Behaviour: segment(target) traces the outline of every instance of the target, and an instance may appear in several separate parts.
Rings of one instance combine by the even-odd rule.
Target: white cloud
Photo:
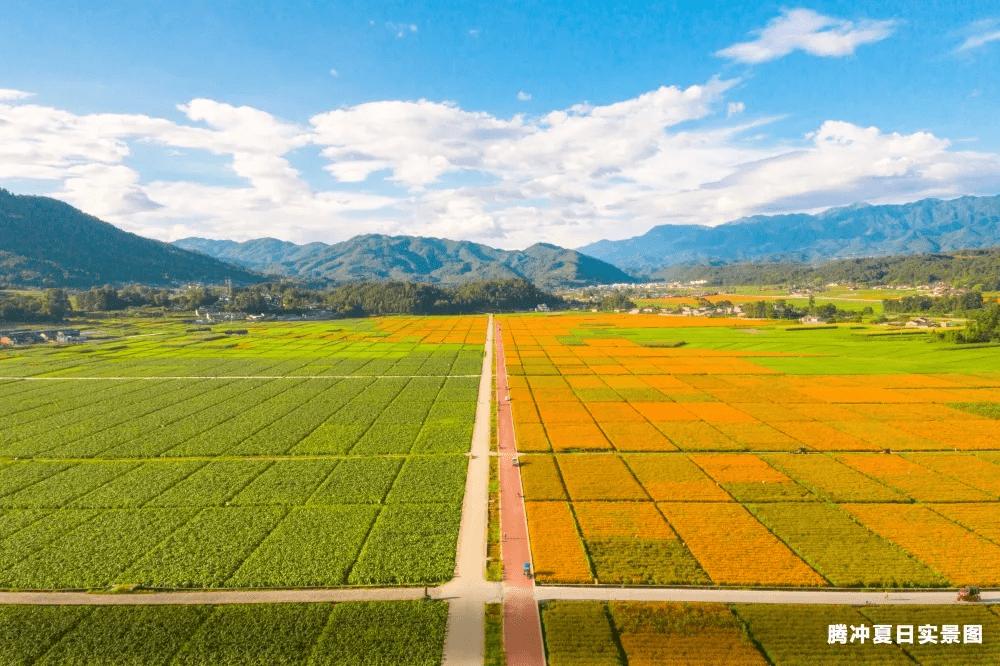
[[[331,68],[329,71],[330,74],[335,77],[339,76],[338,70],[336,69]]]
[[[760,130],[774,119],[745,117],[742,103],[725,99],[737,81],[715,79],[688,88],[664,87],[602,107],[582,104],[533,117],[518,115],[506,118],[434,101],[377,101],[315,114],[306,125],[292,123],[255,108],[199,98],[179,106],[184,122],[133,114],[75,114],[66,110],[14,101],[0,102],[0,179],[26,178],[58,182],[51,194],[130,231],[169,240],[185,234],[245,240],[269,235],[298,242],[336,241],[365,232],[428,235],[474,240],[502,247],[523,247],[541,240],[572,247],[603,238],[626,238],[663,223],[715,224],[760,212],[815,210],[856,201],[901,202],[924,197],[995,193],[1000,167],[998,155],[956,149],[953,142],[928,132],[901,134],[830,119],[798,141],[770,139]],[[149,179],[132,160],[130,146],[139,140],[177,153],[171,160],[207,153],[225,157],[222,174],[240,178],[235,184]],[[310,185],[295,166],[308,157],[341,183],[325,190],[321,178]]]
[[[396,38],[402,38],[409,34],[418,32],[418,25],[400,23],[386,22],[386,28],[395,34]]]
[[[531,100],[532,96],[531,94],[523,91],[519,91],[516,96],[519,101],[527,101]]]
[[[34,93],[27,92],[11,89],[0,89],[0,102],[5,101],[14,101],[23,99],[34,96]]]
[[[992,42],[1000,40],[1000,19],[985,19],[971,23],[964,31],[967,35],[963,42],[955,50],[956,54],[971,51],[982,47]]]
[[[817,56],[840,57],[853,54],[858,46],[883,40],[891,35],[896,21],[888,20],[875,21],[867,20],[855,22],[823,15],[808,9],[782,10],[781,16],[771,20],[765,28],[755,32],[756,40],[736,44],[716,52],[715,55],[747,64],[758,64],[786,56],[797,49]]]
[[[481,31],[478,27],[474,29],[470,29],[468,32],[469,35],[475,38],[476,38],[480,35]]]

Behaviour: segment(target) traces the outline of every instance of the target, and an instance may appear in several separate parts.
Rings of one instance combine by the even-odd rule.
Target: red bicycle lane
[[[500,519],[502,539],[504,598],[503,610],[504,620],[503,628],[505,648],[508,666],[546,666],[538,605],[534,597],[534,580],[523,572],[523,564],[531,562],[527,523],[519,468],[512,463],[518,455],[514,433],[501,325],[496,321],[494,335],[496,351],[498,416],[498,437],[500,500]]]

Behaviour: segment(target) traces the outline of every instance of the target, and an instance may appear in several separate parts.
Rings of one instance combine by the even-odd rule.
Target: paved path
[[[423,598],[425,588],[384,588],[259,590],[224,590],[177,592],[158,592],[127,594],[94,594],[83,592],[0,592],[0,604],[61,605],[177,605],[200,604],[241,604],[360,601],[399,601]]]
[[[228,379],[265,379],[269,380],[282,379],[344,379],[399,378],[465,378],[480,377],[481,375],[458,374],[446,375],[372,375],[357,374],[353,375],[279,375],[265,376],[261,375],[247,376],[234,376],[230,375],[214,376],[169,376],[155,375],[133,376],[98,376],[94,377],[68,376],[0,376],[0,380],[47,381],[63,381],[67,380],[84,381],[117,380],[123,381],[130,380],[146,380],[163,379],[167,380]]]
[[[967,605],[968,602],[958,602],[956,591],[906,591],[889,593],[869,591],[708,589],[688,588],[592,587],[535,586],[535,600],[613,600],[785,604],[870,605],[937,605],[952,604]],[[1000,603],[1000,590],[982,592],[982,603]]]
[[[534,593],[534,581],[523,573],[522,564],[531,561],[527,524],[519,469],[511,463],[517,452],[510,406],[506,398],[509,394],[502,337],[498,323],[496,329],[498,421],[498,439],[500,494],[500,517],[502,537],[504,600],[503,612],[504,620],[503,628],[504,642],[508,666],[546,666],[538,606]]]
[[[453,580],[434,590],[432,596],[449,600],[449,614],[444,649],[443,666],[481,666],[484,660],[485,618],[485,603],[501,601],[501,584],[486,581],[485,576],[489,489],[491,383],[492,379],[493,341],[491,316],[481,378],[458,542],[455,576]]]

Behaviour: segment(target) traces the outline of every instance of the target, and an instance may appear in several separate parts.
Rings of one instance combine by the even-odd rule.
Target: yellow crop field
[[[910,499],[901,492],[894,490],[827,455],[770,454],[762,456],[765,460],[820,496],[833,502],[906,502]]]
[[[699,417],[691,411],[679,404],[671,402],[637,402],[632,405],[638,413],[651,422],[698,421]]]
[[[969,503],[947,504],[942,503],[929,506],[932,510],[961,525],[996,544],[1000,544],[1000,514],[997,510],[997,505],[993,503]]]
[[[608,454],[571,454],[557,456],[559,467],[571,500],[648,500],[649,497],[633,476],[619,456]]]
[[[722,489],[720,485],[705,474],[705,472],[684,455],[625,455],[625,460],[635,475],[652,498],[657,501],[732,501],[730,495]]]
[[[535,452],[542,451],[551,451],[551,445],[546,434],[544,427],[539,423],[522,423],[515,422],[515,434],[518,450],[523,451]]]
[[[574,502],[574,509],[582,532],[586,540],[615,537],[643,538],[657,540],[670,540],[678,538],[652,502]]]
[[[791,479],[769,465],[762,459],[752,455],[730,454],[701,454],[689,456],[691,460],[704,470],[708,475],[721,484],[744,483],[794,483]]]
[[[604,435],[603,431],[593,422],[586,422],[582,423],[561,423],[547,424],[546,430],[553,448],[556,452],[576,449],[581,450],[592,450],[611,449],[612,445]]]
[[[826,584],[822,578],[740,505],[733,503],[685,503],[665,502],[658,505],[672,526],[713,581],[720,584],[798,586],[821,586]]]
[[[722,433],[721,431],[710,424],[702,422],[658,422],[653,424],[681,450],[692,451],[706,450],[713,451],[734,451],[745,450],[746,446]]]
[[[765,423],[715,423],[714,427],[725,436],[751,450],[758,451],[787,451],[794,450],[802,445],[799,441]]]
[[[926,502],[987,501],[996,498],[950,477],[927,468],[898,455],[872,454],[842,454],[835,457],[843,463],[908,495],[917,501]]]
[[[797,586],[932,586],[946,583],[989,585],[1000,565],[974,563],[977,548],[991,561],[1000,544],[1000,429],[988,406],[1000,402],[1000,372],[971,372],[963,354],[935,354],[916,336],[878,338],[850,329],[812,329],[772,322],[663,316],[578,313],[501,317],[517,439],[525,465],[521,471],[532,518],[532,550],[552,562],[565,555],[567,571],[548,566],[553,580],[634,584],[703,584]],[[877,569],[865,571],[864,554],[877,558]],[[550,535],[542,513],[560,525]],[[951,565],[946,562],[948,549],[959,551]],[[647,658],[628,654],[636,664]]]
[[[773,427],[811,448],[818,450],[873,450],[873,446],[861,439],[838,430],[830,425],[817,421],[771,422]]]
[[[576,530],[576,525],[568,504],[561,502],[525,502],[534,571],[534,575],[539,582],[560,583],[570,583],[591,582],[592,578],[586,554]]]
[[[617,422],[601,422],[601,427],[605,435],[617,451],[676,451],[677,449],[663,434],[652,425],[644,421],[639,423]]]
[[[909,504],[849,504],[841,506],[864,525],[888,541],[901,547],[945,576],[952,585],[961,586],[972,580],[981,585],[993,586],[1000,583],[1000,546],[974,533],[924,506]]]
[[[718,664],[738,666],[767,666],[767,662],[746,635],[739,621],[724,604],[656,602],[610,602],[609,607],[622,646],[626,653],[630,666],[708,666]]]
[[[757,456],[749,454],[703,454],[690,456],[691,460],[699,466],[737,500],[743,502],[757,502],[818,499],[807,490]]]
[[[519,457],[522,487],[525,498],[531,500],[568,500],[554,457],[550,455],[527,455]]]
[[[702,402],[698,403],[688,403],[684,408],[707,423],[715,424],[746,423],[755,423],[758,421],[751,416],[729,405],[719,402]]]
[[[961,481],[966,484],[991,495],[1000,497],[1000,465],[983,458],[962,453],[934,452],[936,453],[914,453],[904,454],[904,457],[922,466]]]

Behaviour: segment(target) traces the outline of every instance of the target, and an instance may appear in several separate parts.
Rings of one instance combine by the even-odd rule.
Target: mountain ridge
[[[618,266],[635,276],[655,276],[661,269],[678,265],[712,263],[724,264],[753,261],[786,261],[808,263],[859,257],[877,257],[940,252],[1000,245],[1000,196],[979,197],[963,196],[952,200],[927,199],[905,204],[876,205],[857,203],[812,214],[801,213],[750,216],[712,227],[701,225],[658,225],[641,235],[617,241],[603,240],[576,248],[580,252]]]
[[[127,232],[83,212],[64,202],[48,197],[14,194],[0,187],[0,284],[29,286],[87,287],[109,283],[118,284],[137,282],[153,285],[173,285],[194,282],[222,282],[228,278],[239,284],[259,282],[265,278],[250,271],[158,241]]]
[[[634,281],[627,273],[607,263],[568,249],[545,243],[537,243],[523,250],[502,250],[472,242],[429,237],[364,234],[335,244],[315,242],[301,245],[272,238],[262,238],[241,242],[192,237],[174,241],[175,246],[204,253],[210,257],[235,263],[251,269],[307,280],[324,279],[340,283],[361,280],[398,280],[454,285],[474,279],[498,279],[525,278],[544,289]]]

